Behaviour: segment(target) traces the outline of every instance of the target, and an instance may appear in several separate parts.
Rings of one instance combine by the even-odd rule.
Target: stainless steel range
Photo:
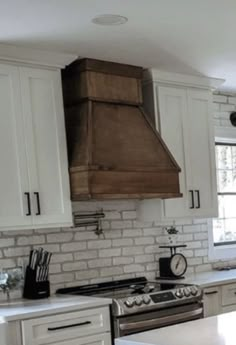
[[[144,277],[122,280],[104,283],[61,289],[56,292],[62,294],[84,295],[88,296],[112,298],[113,301],[111,311],[114,337],[119,337],[147,330],[158,328],[201,318],[203,317],[202,291],[197,285],[177,284],[173,282],[160,280],[154,281],[149,281]]]

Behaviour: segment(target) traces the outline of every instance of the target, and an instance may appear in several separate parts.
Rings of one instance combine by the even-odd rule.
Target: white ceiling
[[[183,73],[197,74],[226,79],[226,83],[222,86],[225,90],[236,91],[236,0],[230,0],[0,0],[0,42],[61,51],[71,53],[75,53],[81,56],[121,62]],[[129,21],[126,25],[108,27],[93,25],[90,20],[95,16],[104,13],[118,14],[128,17]]]

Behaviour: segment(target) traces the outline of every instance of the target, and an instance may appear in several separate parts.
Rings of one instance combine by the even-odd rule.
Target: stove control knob
[[[195,296],[198,294],[198,288],[195,286],[193,286],[193,288],[192,286],[190,290],[192,295]]]
[[[178,298],[182,298],[183,297],[183,293],[181,289],[179,289],[175,292],[175,296]]]
[[[151,302],[151,299],[149,295],[145,295],[143,298],[143,303],[147,305]]]
[[[137,306],[141,306],[143,302],[143,301],[141,297],[136,297],[135,299],[135,303]]]
[[[183,291],[185,297],[190,297],[191,293],[192,292],[188,289],[190,288],[184,288]]]
[[[130,298],[125,301],[125,305],[129,308],[133,307],[134,305],[134,300]]]

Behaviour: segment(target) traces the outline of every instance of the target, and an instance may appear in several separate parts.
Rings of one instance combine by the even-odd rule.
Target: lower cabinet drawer
[[[94,335],[92,336],[83,338],[79,338],[68,341],[64,341],[60,342],[50,343],[50,345],[111,345],[111,337],[110,333],[105,333],[103,334]]]
[[[67,345],[69,340],[76,339],[99,333],[105,333],[110,331],[110,318],[108,306],[103,308],[92,309],[86,310],[54,315],[52,316],[38,318],[22,321],[22,329],[23,345],[59,344],[63,344],[65,340]],[[74,344],[72,341],[70,345]]]
[[[230,284],[222,286],[222,306],[226,306],[236,304],[236,284]]]

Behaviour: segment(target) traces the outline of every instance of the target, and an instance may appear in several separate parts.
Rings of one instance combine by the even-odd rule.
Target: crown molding
[[[44,50],[28,48],[28,47],[9,45],[5,44],[0,44],[0,60],[2,61],[16,63],[30,64],[56,68],[63,68],[78,58],[78,56],[74,54],[61,53],[59,52]]]
[[[156,69],[149,69],[144,71],[144,83],[148,83],[152,82],[162,84],[168,84],[181,86],[186,87],[196,87],[206,89],[213,89],[211,90],[217,89],[223,84],[225,80],[222,79],[212,78],[201,76],[190,75],[186,74],[174,73],[163,71]]]

